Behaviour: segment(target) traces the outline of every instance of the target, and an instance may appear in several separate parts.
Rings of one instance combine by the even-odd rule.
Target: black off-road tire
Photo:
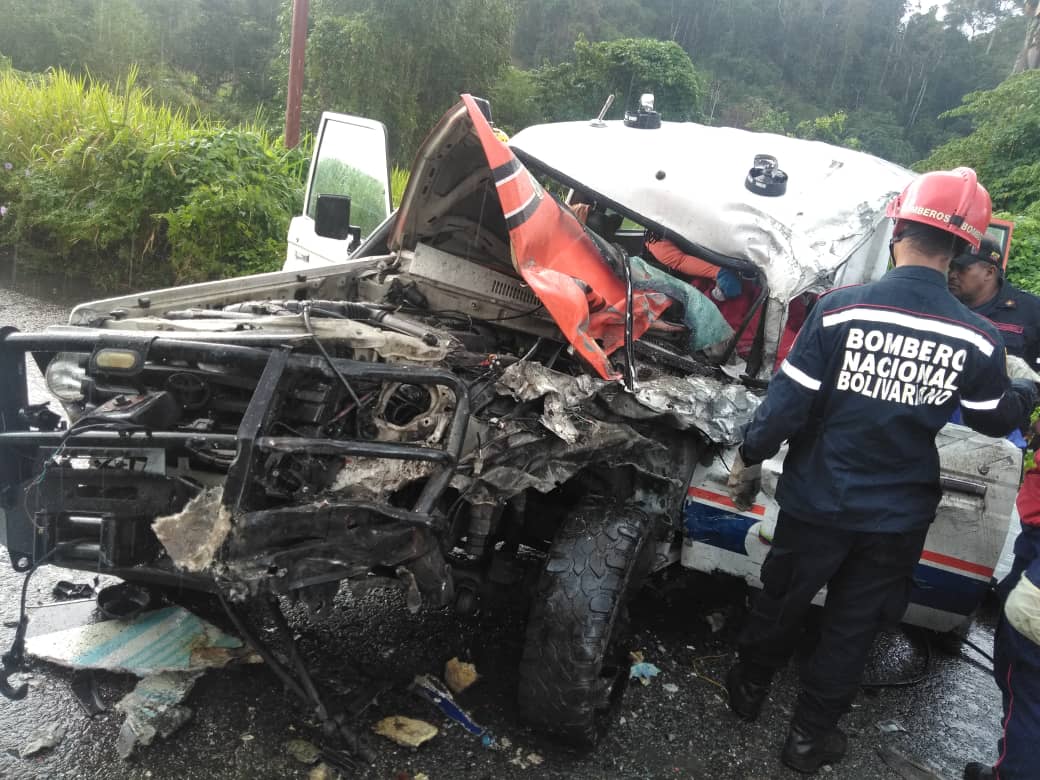
[[[578,746],[591,747],[602,734],[626,686],[630,672],[626,641],[628,629],[627,603],[638,589],[648,570],[654,549],[646,517],[632,506],[587,507],[570,515],[560,528],[541,574],[527,626],[524,650],[520,666],[518,701],[521,716],[531,725]]]

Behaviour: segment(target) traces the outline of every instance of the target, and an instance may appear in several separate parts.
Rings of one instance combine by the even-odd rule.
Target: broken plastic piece
[[[659,674],[661,670],[653,664],[646,662],[640,662],[632,665],[630,669],[630,679],[638,679],[644,685],[649,685],[651,679]]]
[[[409,747],[417,747],[436,736],[438,729],[431,724],[424,721],[403,716],[391,716],[382,719],[373,726],[373,731],[377,734],[385,737],[398,744]]]
[[[98,607],[106,617],[118,620],[129,620],[135,618],[150,607],[152,603],[152,596],[146,588],[130,582],[121,582],[106,587],[99,591],[97,595]]]
[[[665,691],[672,694],[677,693],[679,689],[678,685],[671,683],[665,683],[662,687]]]
[[[227,634],[180,607],[169,607],[144,614],[129,622],[112,620],[62,630],[27,638],[27,652],[31,656],[72,668],[90,668],[125,672],[145,676],[162,672],[191,671],[224,666],[232,660],[247,654],[238,638]]]
[[[486,733],[487,729],[475,723],[468,714],[457,705],[451,694],[438,679],[430,675],[418,675],[413,682],[413,688],[424,698],[431,702],[447,716],[461,725],[470,733],[477,736],[482,736]]]
[[[115,705],[115,709],[127,715],[117,738],[116,747],[118,755],[126,760],[138,745],[150,745],[156,737],[166,738],[187,722],[193,714],[190,709],[180,705],[191,690],[200,673],[164,673],[145,678],[126,696]]]
[[[74,672],[70,685],[72,691],[80,705],[84,710],[88,717],[92,718],[107,711],[107,706],[102,702],[98,693],[96,679],[93,671],[85,670]]]
[[[94,589],[90,583],[75,583],[64,580],[60,580],[54,586],[52,590],[52,596],[63,600],[92,598],[94,594]]]

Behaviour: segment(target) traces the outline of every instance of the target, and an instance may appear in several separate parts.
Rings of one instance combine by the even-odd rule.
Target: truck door
[[[301,270],[344,261],[359,243],[351,238],[338,239],[318,236],[315,231],[315,213],[318,195],[329,194],[350,197],[351,224],[359,227],[362,240],[390,215],[391,207],[386,128],[382,123],[364,118],[325,111],[321,118],[306,186],[303,213],[292,219],[289,228],[286,259],[282,270]]]

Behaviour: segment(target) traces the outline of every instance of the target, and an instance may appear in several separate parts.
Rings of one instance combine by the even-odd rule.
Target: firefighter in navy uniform
[[[912,571],[919,558],[942,492],[935,436],[959,403],[966,424],[986,435],[1003,436],[1013,429],[1035,404],[1037,387],[1025,380],[1008,380],[1003,344],[995,326],[957,301],[948,291],[946,275],[950,261],[968,245],[978,247],[991,215],[990,197],[969,168],[918,176],[890,205],[887,214],[895,220],[891,251],[895,267],[876,283],[835,290],[818,300],[749,426],[730,473],[729,490],[739,508],[749,507],[758,491],[760,462],[776,454],[784,440],[790,443],[776,495],[780,510],[770,551],[761,569],[762,586],[738,640],[739,658],[725,680],[732,711],[749,720],[757,717],[775,673],[792,655],[813,597],[827,586],[819,639],[801,673],[800,693],[780,760],[806,774],[843,757],[847,738],[836,726],[855,696],[873,639],[882,626],[900,620],[908,603]]]
[[[962,253],[952,260],[948,282],[950,292],[973,311],[993,322],[1000,331],[1009,354],[1023,358],[1035,372],[1040,368],[1040,298],[1015,287],[1004,278],[1001,248],[992,238],[983,237],[979,250]]]

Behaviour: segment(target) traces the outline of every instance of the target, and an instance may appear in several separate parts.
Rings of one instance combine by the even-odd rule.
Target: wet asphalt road
[[[662,671],[648,686],[631,684],[611,731],[595,751],[579,754],[530,731],[518,722],[513,705],[525,607],[510,593],[489,601],[478,617],[464,620],[447,611],[410,615],[398,590],[380,589],[354,594],[341,590],[333,617],[311,624],[297,608],[289,613],[303,652],[324,689],[338,699],[370,686],[386,688],[354,721],[362,731],[389,714],[422,718],[441,728],[441,734],[419,749],[400,748],[372,734],[376,763],[341,776],[410,780],[423,772],[431,780],[473,778],[797,778],[775,759],[794,703],[796,674],[792,667],[780,679],[758,723],[745,724],[729,714],[719,684],[733,658],[733,642],[745,600],[741,585],[676,571],[654,578],[632,607],[636,648]],[[260,665],[207,672],[186,700],[194,716],[180,731],[123,761],[116,756],[115,742],[122,716],[110,710],[91,719],[71,691],[72,672],[34,660],[29,674],[30,694],[21,702],[0,701],[0,778],[307,778],[312,769],[290,756],[285,744],[292,739],[319,739],[315,721],[286,695],[273,675]],[[894,631],[879,640],[867,679],[887,682],[916,681],[914,685],[865,689],[844,723],[851,740],[847,759],[819,776],[841,778],[929,777],[892,771],[878,751],[894,749],[943,778],[959,778],[965,760],[994,759],[1000,714],[999,697],[985,660],[968,647],[941,653],[935,641]],[[440,672],[446,660],[456,655],[473,661],[483,677],[458,700],[497,740],[487,748],[407,689],[415,674]],[[0,324],[29,329],[64,320],[65,308],[0,288]],[[0,642],[5,650],[12,638],[22,580],[0,562]],[[55,603],[51,590],[58,578],[89,582],[89,574],[51,569],[38,571],[29,585],[29,606]],[[19,751],[40,727],[53,723],[65,725],[67,735],[57,747],[32,758],[19,759]],[[100,672],[94,678],[100,700],[109,707],[134,686],[134,677]],[[991,647],[994,615],[990,607],[981,614],[969,638],[983,648]],[[62,622],[70,607],[38,608],[34,628]],[[882,732],[877,724],[892,721],[906,731]]]

